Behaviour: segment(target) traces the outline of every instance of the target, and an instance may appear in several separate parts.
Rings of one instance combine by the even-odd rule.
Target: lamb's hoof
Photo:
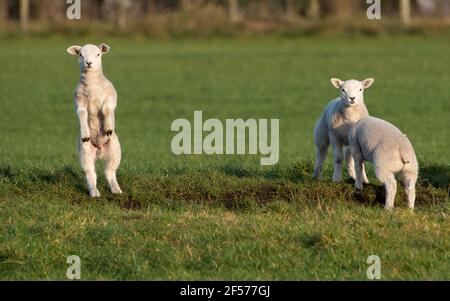
[[[122,194],[122,190],[119,188],[114,188],[110,190],[112,191],[111,192],[114,194]]]
[[[355,186],[355,193],[360,194],[362,194],[363,190],[363,187],[362,186],[360,187]]]
[[[92,189],[89,194],[90,194],[91,199],[92,198],[95,198],[100,197],[100,193],[98,189],[96,188],[94,189]]]
[[[356,180],[356,174],[353,172],[349,172],[349,175],[351,179]]]
[[[113,130],[106,130],[105,132],[107,136],[111,136],[113,132]]]
[[[111,185],[111,192],[114,194],[122,194],[122,190],[120,189],[119,185]]]
[[[81,138],[82,142],[85,143],[90,141],[90,137],[84,137],[86,138]]]
[[[313,174],[313,178],[318,181],[322,181],[323,177],[321,175]]]

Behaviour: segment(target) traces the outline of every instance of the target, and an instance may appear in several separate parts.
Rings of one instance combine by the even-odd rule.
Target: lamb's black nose
[[[356,97],[349,97],[352,102],[354,102],[355,98]]]
[[[86,62],[86,63],[89,68],[92,64],[92,62]]]

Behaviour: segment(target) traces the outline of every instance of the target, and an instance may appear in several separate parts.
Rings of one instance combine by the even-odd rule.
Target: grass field
[[[373,254],[381,257],[382,279],[450,279],[450,225],[449,221],[450,145],[449,125],[450,99],[449,86],[450,44],[447,38],[417,38],[332,40],[319,38],[300,40],[286,39],[146,41],[119,39],[107,40],[113,51],[104,58],[104,73],[114,82],[119,94],[119,105],[116,113],[117,131],[122,143],[123,159],[118,177],[125,194],[116,197],[109,193],[99,164],[99,188],[103,196],[95,201],[88,198],[77,154],[78,125],[73,108],[72,92],[80,74],[75,60],[64,51],[69,45],[93,41],[50,39],[0,40],[0,93],[1,97],[0,146],[0,279],[66,279],[67,255],[78,254],[82,262],[82,279],[235,280],[366,279],[367,257]],[[335,76],[361,79],[375,76],[376,82],[364,95],[371,114],[393,122],[407,134],[415,147],[421,168],[415,213],[408,212],[400,185],[394,212],[388,213],[382,208],[383,190],[369,172],[372,183],[361,196],[354,193],[351,180],[341,184],[331,184],[331,157],[327,163],[325,183],[317,183],[311,178],[314,155],[312,132],[315,121],[328,101],[338,95],[328,79]],[[280,163],[273,167],[259,167],[259,156],[174,156],[170,150],[172,120],[179,118],[193,119],[193,110],[202,110],[205,118],[280,118]]]

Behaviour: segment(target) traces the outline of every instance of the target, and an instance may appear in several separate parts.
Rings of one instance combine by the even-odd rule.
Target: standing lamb
[[[322,180],[323,170],[323,165],[327,155],[329,145],[331,144],[333,149],[334,165],[333,182],[340,182],[342,178],[343,147],[349,145],[348,138],[351,129],[359,119],[369,116],[368,111],[364,103],[364,90],[370,87],[374,83],[374,78],[369,78],[362,81],[352,80],[345,81],[335,78],[331,78],[331,84],[342,92],[340,97],[330,102],[316,124],[314,131],[314,140],[317,150],[317,156],[314,171],[314,177],[319,180]],[[347,169],[350,176],[355,179],[354,161],[348,146],[345,149],[345,157]],[[363,179],[365,183],[369,182],[363,169]]]
[[[97,178],[95,170],[95,161],[98,159],[105,160],[105,174],[109,187],[113,193],[122,193],[116,178],[116,170],[118,169],[121,159],[121,150],[118,137],[115,132],[115,122],[114,113],[117,103],[117,93],[112,83],[103,75],[102,68],[102,55],[110,52],[110,47],[104,43],[99,46],[90,44],[83,46],[71,46],[66,50],[69,54],[78,56],[81,73],[81,77],[75,91],[75,104],[80,126],[80,132],[79,149],[81,165],[85,173],[90,196],[99,198],[100,194],[97,185]]]
[[[415,194],[415,185],[417,180],[419,169],[418,164],[414,150],[408,138],[397,128],[389,122],[373,117],[367,117],[359,120],[350,133],[349,140],[352,154],[355,161],[356,179],[355,184],[355,188],[359,190],[363,189],[362,179],[363,180],[362,168],[364,161],[371,161],[374,167],[375,174],[379,181],[384,184],[386,191],[385,209],[392,209],[394,206],[394,202],[397,186],[395,174],[401,172],[403,176],[409,208],[414,210]]]

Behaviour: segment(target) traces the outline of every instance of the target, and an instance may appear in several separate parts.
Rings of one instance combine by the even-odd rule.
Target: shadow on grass
[[[76,187],[82,186],[83,182],[81,176],[78,171],[69,166],[65,166],[61,168],[53,171],[44,170],[40,169],[33,169],[33,173],[37,176],[32,180],[39,182],[43,182],[47,184],[55,184],[59,182],[67,182],[74,183]]]
[[[32,172],[36,177],[31,177],[32,181],[37,183],[43,183],[47,185],[64,184],[70,183],[78,192],[85,193],[86,189],[85,186],[85,182],[81,174],[73,168],[69,166],[65,166],[61,168],[53,171],[38,169],[33,169]]]
[[[365,184],[364,186],[364,190],[361,192],[355,192],[354,195],[354,200],[361,204],[375,205],[382,205],[382,207],[385,203],[385,191],[383,186],[379,185],[369,184]]]
[[[441,188],[448,189],[450,184],[450,165],[446,166],[438,165],[426,165],[420,168],[420,176],[419,181],[427,182],[431,185],[437,188]]]
[[[297,163],[288,168],[284,168],[274,167],[270,169],[251,169],[235,164],[219,166],[218,171],[226,175],[233,176],[240,178],[253,178],[258,177],[270,180],[287,180],[296,183],[309,182],[314,181],[312,177],[313,171],[313,163],[308,161],[307,162]],[[421,163],[420,173],[418,181],[427,183],[436,188],[442,188],[447,189],[450,184],[450,165],[432,165],[425,163]],[[351,184],[354,183],[352,179],[348,178],[345,183]],[[189,173],[188,169],[185,173]],[[182,173],[177,173],[181,175]]]
[[[7,181],[11,181],[15,178],[16,174],[14,174],[12,167],[9,165],[5,166],[0,167],[0,177],[6,179]]]
[[[235,165],[203,171],[191,171],[173,175],[153,173],[145,174],[136,174],[124,172],[119,173],[119,182],[125,192],[121,195],[112,195],[107,187],[103,177],[99,176],[99,187],[104,201],[117,204],[126,209],[140,209],[151,203],[163,204],[169,206],[185,203],[200,203],[221,206],[234,210],[243,210],[280,201],[308,206],[321,206],[321,204],[333,204],[340,201],[345,203],[353,202],[369,206],[379,206],[384,204],[385,195],[383,186],[371,184],[366,185],[362,193],[354,193],[352,179],[344,183],[317,182],[311,178],[312,164],[304,163],[286,169],[278,168],[252,171]],[[36,194],[53,196],[79,203],[88,199],[87,190],[82,172],[70,166],[66,166],[55,170],[32,168],[20,171],[10,166],[2,166],[0,170],[0,179],[9,184],[13,194]],[[425,166],[422,170],[422,179],[417,186],[417,206],[432,206],[448,200],[448,185],[449,169],[438,166]],[[405,203],[404,188],[400,184],[396,197],[396,205]]]
[[[275,167],[268,169],[259,168],[257,169],[251,169],[235,164],[231,164],[225,165],[218,167],[218,171],[224,174],[224,175],[233,176],[240,178],[253,178],[258,177],[263,178],[269,180],[287,180],[295,183],[299,183],[303,182],[312,181],[313,168],[313,164],[308,161],[307,162],[299,163],[294,164],[292,167],[286,168]]]
[[[14,170],[12,166],[9,165],[0,167],[0,177],[6,179],[9,183],[13,183],[17,187],[25,190],[32,189],[39,186],[46,187],[44,186],[64,185],[69,184],[75,188],[79,192],[84,192],[85,190],[84,184],[85,184],[81,174],[76,170],[70,166],[63,166],[62,168],[55,170],[50,170],[39,168],[32,168],[22,171]]]

